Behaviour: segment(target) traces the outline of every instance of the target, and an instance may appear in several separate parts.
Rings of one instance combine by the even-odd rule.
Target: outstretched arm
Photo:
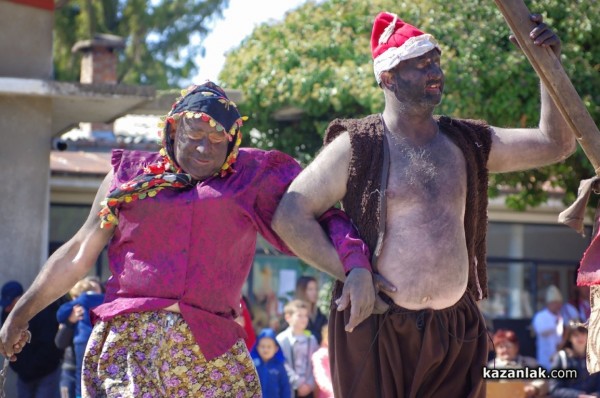
[[[84,224],[74,236],[54,253],[50,257],[30,287],[18,301],[6,320],[0,332],[0,355],[16,360],[15,354],[19,353],[24,345],[23,336],[28,327],[28,322],[38,313],[47,306],[68,292],[71,287],[91,270],[101,252],[112,236],[113,229],[101,229],[98,214],[100,210],[100,202],[107,196],[109,186],[113,175],[111,171],[103,181],[97,193],[90,213]]]
[[[541,108],[539,126],[535,128],[524,128],[520,129],[493,127],[493,141],[488,162],[488,168],[490,172],[507,172],[523,170],[539,167],[562,161],[573,153],[576,148],[576,140],[545,87],[541,83]],[[536,45],[551,48],[560,60],[561,46],[560,38],[543,22],[540,14],[531,15],[531,20],[539,24],[530,32],[530,37]],[[516,41],[511,37],[511,41]]]

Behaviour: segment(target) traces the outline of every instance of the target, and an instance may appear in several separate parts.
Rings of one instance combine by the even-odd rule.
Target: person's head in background
[[[309,314],[315,313],[318,296],[318,286],[317,281],[314,277],[310,276],[302,276],[296,281],[295,298],[301,300],[305,302],[309,305]]]
[[[287,303],[284,307],[284,314],[285,320],[288,324],[292,330],[293,334],[303,334],[308,326],[309,318],[309,312],[307,303],[301,300],[296,299]]]
[[[88,292],[93,293],[102,293],[102,287],[99,278],[95,276],[87,276],[76,283],[73,287],[69,292],[69,294],[74,300],[82,294]]]
[[[519,342],[517,337],[514,331],[510,330],[502,329],[498,329],[494,334],[492,338],[496,354],[496,358],[507,362],[510,361],[515,360],[519,353]]]
[[[3,313],[8,314],[12,309],[18,300],[23,294],[24,290],[22,285],[17,281],[12,280],[6,283],[2,286],[1,293],[0,307],[2,307]]]
[[[251,356],[255,361],[260,358],[260,359],[264,364],[274,358],[280,363],[284,363],[285,359],[276,338],[276,334],[274,330],[270,328],[264,328],[258,335],[255,343],[250,352]]]
[[[571,321],[565,326],[561,343],[558,348],[566,351],[570,354],[580,358],[586,357],[586,348],[588,335],[588,331],[584,324],[575,321]]]
[[[553,285],[549,285],[546,291],[546,295],[545,299],[548,310],[554,314],[558,314],[562,308],[563,302],[563,297],[559,289]]]

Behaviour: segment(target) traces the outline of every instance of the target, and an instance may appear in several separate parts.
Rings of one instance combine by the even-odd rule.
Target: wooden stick
[[[571,128],[585,153],[595,169],[596,175],[600,175],[600,132],[594,122],[559,61],[551,49],[535,45],[528,35],[536,24],[530,20],[530,12],[522,0],[495,0],[497,5],[527,58],[539,76],[562,115]]]
[[[596,175],[600,175],[600,133],[553,51],[548,48],[536,46],[528,36],[535,23],[529,19],[530,13],[522,0],[494,0],[511,29],[517,41],[542,81],[562,115],[568,123],[585,153],[595,169]],[[599,372],[600,366],[597,361],[599,354],[597,339],[590,339],[587,346],[588,352],[587,368],[590,373]],[[600,330],[600,312],[597,308],[599,304],[591,300],[592,311],[589,322],[589,335],[597,337]],[[590,297],[600,297],[600,285],[592,285],[590,293]]]

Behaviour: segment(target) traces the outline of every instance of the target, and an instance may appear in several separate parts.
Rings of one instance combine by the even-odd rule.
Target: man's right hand
[[[386,311],[388,306],[377,294],[379,290],[392,291],[397,290],[389,282],[379,275],[374,275],[369,271],[363,268],[355,268],[350,272],[346,278],[341,296],[336,301],[338,311],[343,311],[350,305],[350,318],[345,327],[346,332],[351,332],[364,320],[374,313],[382,313]]]

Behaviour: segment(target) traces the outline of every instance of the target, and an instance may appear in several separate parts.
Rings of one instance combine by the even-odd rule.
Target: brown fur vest
[[[466,160],[467,176],[467,193],[464,225],[469,259],[471,259],[467,289],[479,300],[487,297],[486,246],[488,187],[488,173],[486,165],[491,147],[491,132],[489,126],[481,121],[452,119],[446,116],[436,117],[442,131],[461,149]],[[325,144],[330,143],[336,137],[345,131],[349,132],[352,149],[346,195],[342,200],[343,209],[350,217],[359,230],[361,236],[373,254],[377,243],[379,220],[380,187],[383,153],[383,125],[379,114],[368,116],[362,119],[334,119],[326,129]]]

